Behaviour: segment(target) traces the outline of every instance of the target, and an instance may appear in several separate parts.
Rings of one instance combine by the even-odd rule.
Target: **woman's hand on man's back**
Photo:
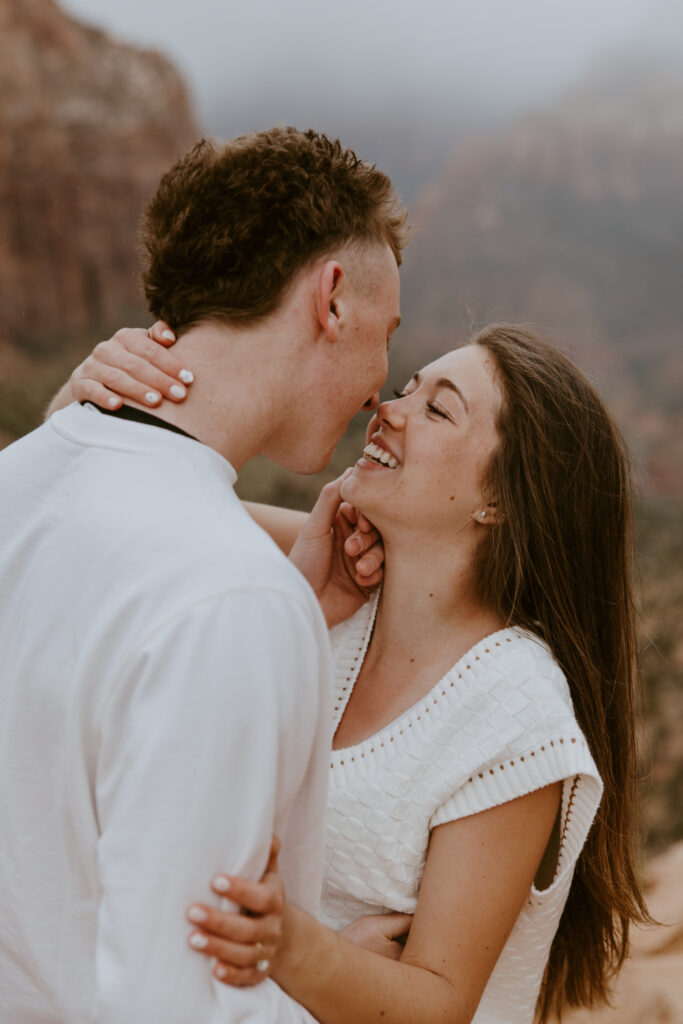
[[[125,398],[150,408],[158,406],[164,398],[177,403],[183,401],[194,378],[192,373],[170,349],[175,342],[175,334],[164,322],[158,321],[148,330],[137,328],[123,328],[106,341],[100,342],[93,351],[73,372],[70,383],[73,399],[80,402],[89,401],[106,408],[117,409]]]

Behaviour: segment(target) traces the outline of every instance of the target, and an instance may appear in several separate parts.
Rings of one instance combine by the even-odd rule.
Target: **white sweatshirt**
[[[273,830],[283,839],[282,871],[290,900],[315,914],[322,871],[322,832],[329,752],[329,647],[323,618],[311,589],[242,508],[233,491],[235,471],[219,454],[198,442],[155,426],[123,421],[74,404],[0,454],[0,1020],[5,1024],[237,1024],[296,1024],[314,1019],[270,981],[249,989],[232,988],[213,982],[206,959],[189,950],[184,910],[192,900],[215,902],[208,883],[217,870],[258,878],[264,868]]]

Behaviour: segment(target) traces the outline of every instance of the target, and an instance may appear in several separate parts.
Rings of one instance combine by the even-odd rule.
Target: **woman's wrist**
[[[296,998],[296,992],[310,986],[312,980],[320,982],[324,973],[332,966],[336,947],[339,941],[337,933],[321,924],[313,917],[298,907],[287,905],[283,916],[281,941],[271,966],[271,976],[283,989]]]
[[[48,419],[56,412],[72,403],[74,399],[71,388],[71,380],[69,379],[60,389],[52,399],[44,414],[44,420]]]
[[[302,962],[307,958],[310,939],[306,922],[307,915],[297,907],[287,904],[283,913],[281,937],[277,952],[271,964],[271,975],[282,987],[286,987],[287,980],[296,976],[301,967]]]

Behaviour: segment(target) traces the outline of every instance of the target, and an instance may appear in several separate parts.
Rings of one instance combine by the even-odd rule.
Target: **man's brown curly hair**
[[[140,235],[145,258],[144,287],[150,311],[180,332],[201,320],[212,319],[244,324],[272,314],[294,276],[314,259],[352,242],[389,243],[399,264],[407,238],[406,213],[388,177],[336,141],[316,132],[279,127],[220,143],[202,139],[164,175],[144,215]]]

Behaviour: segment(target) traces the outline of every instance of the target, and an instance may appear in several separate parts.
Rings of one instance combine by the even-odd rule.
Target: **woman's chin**
[[[377,526],[376,519],[381,517],[382,502],[377,494],[373,493],[374,489],[364,485],[363,473],[355,465],[352,472],[343,482],[340,489],[340,493],[343,500],[355,506],[357,510],[367,517],[372,522]]]
[[[340,494],[343,500],[348,502],[351,504],[355,504],[354,499],[354,495],[356,491],[355,472],[356,474],[355,467],[353,467],[352,471],[343,481],[340,488]]]

